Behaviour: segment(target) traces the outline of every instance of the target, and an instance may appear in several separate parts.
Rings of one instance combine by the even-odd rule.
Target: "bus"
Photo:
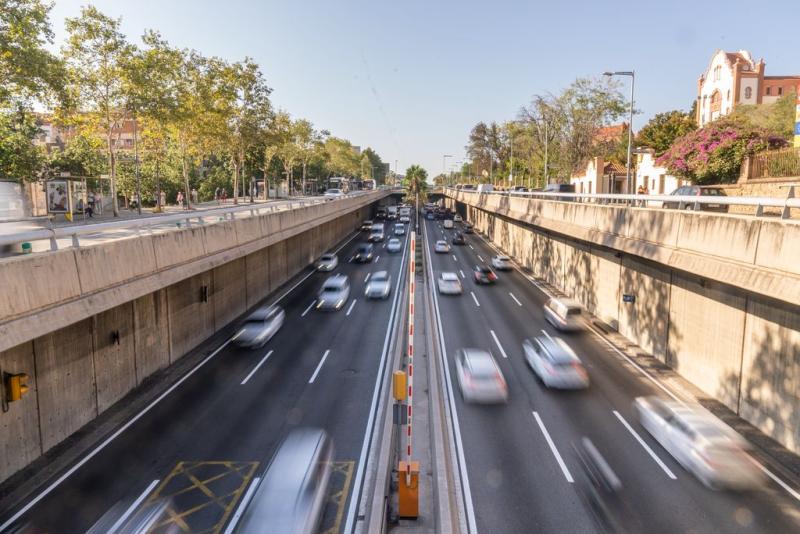
[[[376,188],[376,181],[373,179],[368,179],[363,181],[363,189],[366,190],[375,190]]]
[[[339,189],[342,193],[346,193],[350,191],[351,187],[350,180],[345,177],[332,177],[328,179],[328,189]]]

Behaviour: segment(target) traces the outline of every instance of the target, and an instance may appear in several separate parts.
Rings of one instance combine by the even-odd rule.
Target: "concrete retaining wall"
[[[800,275],[800,225],[790,221],[748,219],[734,216],[671,212],[557,202],[546,202],[458,193],[459,209],[493,242],[538,277],[558,287],[641,348],[678,371],[683,376],[791,450],[800,452]],[[623,295],[634,295],[634,302],[623,302]]]
[[[370,206],[364,206],[325,222],[323,204],[315,213],[319,220],[314,226],[295,214],[286,211],[270,222],[253,218],[245,225],[249,239],[263,231],[278,232],[286,238],[241,255],[226,248],[226,261],[201,272],[187,272],[187,278],[124,302],[83,319],[0,352],[0,368],[8,373],[28,373],[30,391],[21,401],[10,403],[8,412],[0,413],[0,481],[4,480],[68,437],[125,396],[155,372],[170,365],[213,334],[225,327],[305,268],[322,253],[348,235],[369,217]],[[135,240],[110,244],[107,254],[102,247],[57,252],[51,256],[59,268],[76,274],[67,280],[58,295],[75,298],[81,294],[81,287],[94,289],[144,274],[157,265],[181,265],[195,254],[220,251],[221,246],[242,233],[233,234],[234,223],[220,223],[210,232],[208,227],[164,234],[173,237],[174,253],[159,259],[159,253],[146,255],[154,240],[167,240],[163,235],[142,238],[148,245],[135,244]],[[43,274],[57,275],[52,264],[35,257],[33,261]],[[115,254],[140,254],[143,261],[119,261]],[[32,288],[35,294],[24,306],[52,298]],[[23,307],[0,298],[5,314],[14,306],[17,314]],[[108,271],[107,265],[125,265],[116,273],[90,271]],[[167,250],[166,242],[155,246],[156,251]],[[289,230],[300,226],[306,229],[292,235]],[[73,268],[78,257],[78,269],[71,271],[66,263],[72,262]]]

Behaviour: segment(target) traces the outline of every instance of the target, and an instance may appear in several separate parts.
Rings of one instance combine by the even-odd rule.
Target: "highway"
[[[121,431],[102,448],[90,451],[65,473],[54,473],[50,483],[15,510],[5,510],[0,518],[0,532],[12,524],[32,527],[35,532],[84,532],[116,505],[116,513],[162,497],[170,500],[170,522],[184,531],[220,532],[232,518],[249,484],[262,474],[281,439],[295,426],[321,427],[328,431],[335,443],[335,462],[330,493],[321,530],[338,533],[357,507],[348,508],[355,484],[363,478],[365,467],[362,456],[378,373],[387,356],[390,320],[399,304],[397,285],[385,301],[367,301],[364,296],[366,274],[379,270],[389,270],[396,285],[407,252],[390,254],[378,243],[373,264],[354,264],[347,261],[366,234],[354,234],[339,252],[339,267],[332,273],[316,273],[307,268],[267,301],[279,300],[287,315],[282,329],[262,349],[240,349],[229,341],[201,346],[196,350],[209,354],[180,384]],[[348,275],[351,285],[350,299],[340,311],[318,312],[312,305],[323,281],[335,272]],[[230,336],[237,330],[230,325]]]
[[[435,295],[434,302],[443,337],[437,340],[447,360],[458,428],[457,445],[463,455],[461,478],[468,483],[466,505],[471,531],[514,533],[545,532],[593,532],[601,529],[578,491],[584,479],[572,446],[585,436],[590,438],[622,481],[621,504],[613,510],[620,532],[797,532],[797,501],[772,482],[765,490],[740,493],[709,491],[654,441],[638,421],[631,404],[636,396],[673,394],[646,377],[595,332],[560,335],[545,321],[542,307],[548,297],[520,270],[498,272],[498,282],[492,286],[477,286],[472,279],[472,268],[498,253],[478,235],[466,235],[467,245],[453,247],[447,255],[432,252],[435,239],[450,239],[453,231],[443,229],[440,221],[424,221],[424,234],[433,277],[445,271],[459,273],[465,292],[460,296]],[[585,363],[592,383],[586,391],[548,391],[535,377],[523,358],[522,341],[543,334],[563,337]],[[466,405],[459,392],[453,358],[457,348],[474,347],[489,350],[501,367],[509,387],[508,405]]]

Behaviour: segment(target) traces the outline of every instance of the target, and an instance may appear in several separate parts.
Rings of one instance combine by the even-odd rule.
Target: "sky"
[[[600,76],[605,70],[635,70],[636,74],[634,131],[656,113],[677,109],[687,110],[695,97],[697,82],[716,49],[749,49],[755,58],[765,58],[767,75],[800,74],[800,56],[797,52],[800,6],[796,1],[636,0],[472,1],[403,0],[399,1],[301,0],[280,2],[271,0],[96,0],[92,3],[109,16],[122,17],[122,31],[136,44],[145,29],[156,29],[174,46],[197,49],[205,55],[236,61],[248,56],[260,64],[275,105],[363,148],[370,146],[402,174],[410,164],[421,164],[432,176],[443,171],[443,155],[449,154],[448,167],[464,158],[469,131],[476,122],[512,120],[534,94],[557,93],[578,77]],[[57,46],[64,40],[64,18],[76,16],[86,0],[56,0],[51,16]],[[630,86],[621,87],[626,96]]]

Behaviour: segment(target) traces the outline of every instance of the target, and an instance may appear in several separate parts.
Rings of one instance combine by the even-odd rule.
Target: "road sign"
[[[623,294],[623,302],[628,303],[634,303],[635,301],[635,295],[629,294]]]

